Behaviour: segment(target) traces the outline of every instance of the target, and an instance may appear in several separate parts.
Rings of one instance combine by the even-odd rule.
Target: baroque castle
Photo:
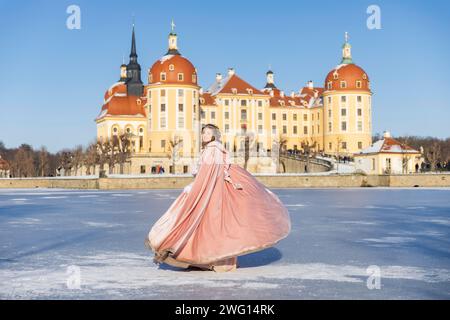
[[[198,70],[189,59],[181,55],[172,23],[172,30],[169,34],[167,52],[151,66],[147,74],[147,85],[141,79],[141,67],[138,61],[134,25],[132,32],[130,59],[128,64],[122,64],[120,68],[120,79],[106,91],[100,114],[96,118],[98,140],[103,141],[126,134],[131,138],[131,156],[126,173],[134,174],[154,172],[156,166],[164,166],[166,171],[189,172],[200,149],[200,127],[207,123],[214,123],[222,130],[222,141],[238,164],[247,136],[247,150],[251,149],[248,170],[254,172],[274,172],[274,164],[269,155],[277,146],[287,150],[301,150],[303,146],[308,145],[318,152],[329,155],[353,155],[372,144],[371,88],[368,74],[353,62],[350,45],[347,34],[343,45],[341,62],[326,75],[323,87],[315,87],[311,80],[297,92],[286,94],[276,85],[274,74],[271,70],[266,72],[266,85],[262,88],[257,88],[240,77],[233,68],[229,68],[226,74],[217,73],[214,82],[205,90],[198,85]]]

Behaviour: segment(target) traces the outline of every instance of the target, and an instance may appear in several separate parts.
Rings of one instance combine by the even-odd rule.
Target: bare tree
[[[316,141],[313,142],[307,141],[306,142],[302,141],[301,144],[301,148],[303,149],[305,156],[306,163],[305,172],[309,172],[310,158],[310,156],[315,154],[315,149],[317,145]]]
[[[86,149],[85,154],[83,159],[83,163],[86,168],[86,175],[91,175],[91,168],[92,166],[93,170],[92,174],[95,174],[95,167],[99,162],[99,155],[97,149],[97,144],[98,143],[94,142],[89,144],[89,145]]]
[[[102,140],[98,140],[96,144],[98,154],[99,172],[100,170],[99,174],[101,178],[104,174],[105,170],[104,169],[104,165],[109,162],[110,155],[112,148],[112,144],[109,138]]]
[[[13,162],[11,166],[12,167],[13,175],[19,177],[31,177],[35,176],[35,169],[33,156],[33,152],[32,147],[26,144],[22,144],[17,151],[14,157]]]
[[[129,133],[125,133],[120,135],[118,139],[118,143],[115,143],[114,146],[115,147],[117,152],[115,154],[116,159],[116,163],[118,163],[120,167],[120,174],[124,174],[124,165],[128,160],[131,154],[131,141],[133,134]]]
[[[59,153],[59,164],[64,170],[64,175],[69,176],[71,175],[71,173],[73,157],[72,151],[65,149]]]
[[[175,174],[176,172],[175,166],[177,161],[179,157],[179,149],[182,145],[183,144],[183,140],[180,137],[176,136],[173,139],[169,140],[169,157],[171,158],[172,162],[172,171],[171,173]]]
[[[83,165],[84,159],[84,154],[83,147],[80,145],[78,145],[72,152],[73,157],[72,160],[72,165],[73,173],[74,175],[78,175],[78,169]]]
[[[41,146],[40,150],[38,154],[39,162],[39,166],[38,170],[41,177],[48,176],[49,174],[50,169],[49,154],[45,146]]]
[[[286,171],[286,167],[284,161],[282,161],[281,156],[284,151],[285,153],[287,141],[287,139],[281,134],[273,141],[272,154],[274,151],[278,154],[275,154],[277,161],[277,172],[280,173],[285,173]]]
[[[436,171],[437,165],[439,162],[441,158],[441,148],[440,144],[436,141],[435,140],[431,146],[427,148],[427,150],[425,154],[427,161],[430,163],[431,167],[431,171]]]

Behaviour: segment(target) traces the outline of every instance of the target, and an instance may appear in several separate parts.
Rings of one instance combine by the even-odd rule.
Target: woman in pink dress
[[[195,179],[183,191],[151,229],[145,241],[146,246],[155,253],[154,263],[163,263],[182,268],[194,267],[220,272],[236,270],[237,265],[237,256],[262,250],[272,246],[289,234],[291,227],[288,211],[276,195],[259,182],[247,171],[238,165],[231,164],[228,152],[220,142],[220,130],[214,125],[208,124],[202,128],[202,152],[196,168],[193,172]]]

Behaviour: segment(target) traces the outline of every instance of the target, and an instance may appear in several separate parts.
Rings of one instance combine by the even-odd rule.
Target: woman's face
[[[202,133],[202,141],[206,143],[207,142],[211,141],[213,136],[213,130],[210,128],[204,128],[203,132]]]

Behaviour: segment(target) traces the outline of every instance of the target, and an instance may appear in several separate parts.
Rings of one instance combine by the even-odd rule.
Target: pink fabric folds
[[[170,207],[152,227],[146,239],[146,245],[155,252],[155,261],[167,263],[174,266],[186,268],[192,265],[221,265],[225,261],[234,261],[235,257],[248,253],[258,251],[273,245],[288,235],[291,228],[291,224],[288,211],[276,195],[255,179],[249,172],[237,165],[229,163],[229,154],[220,142],[212,141],[203,149],[194,181],[188,185]]]

